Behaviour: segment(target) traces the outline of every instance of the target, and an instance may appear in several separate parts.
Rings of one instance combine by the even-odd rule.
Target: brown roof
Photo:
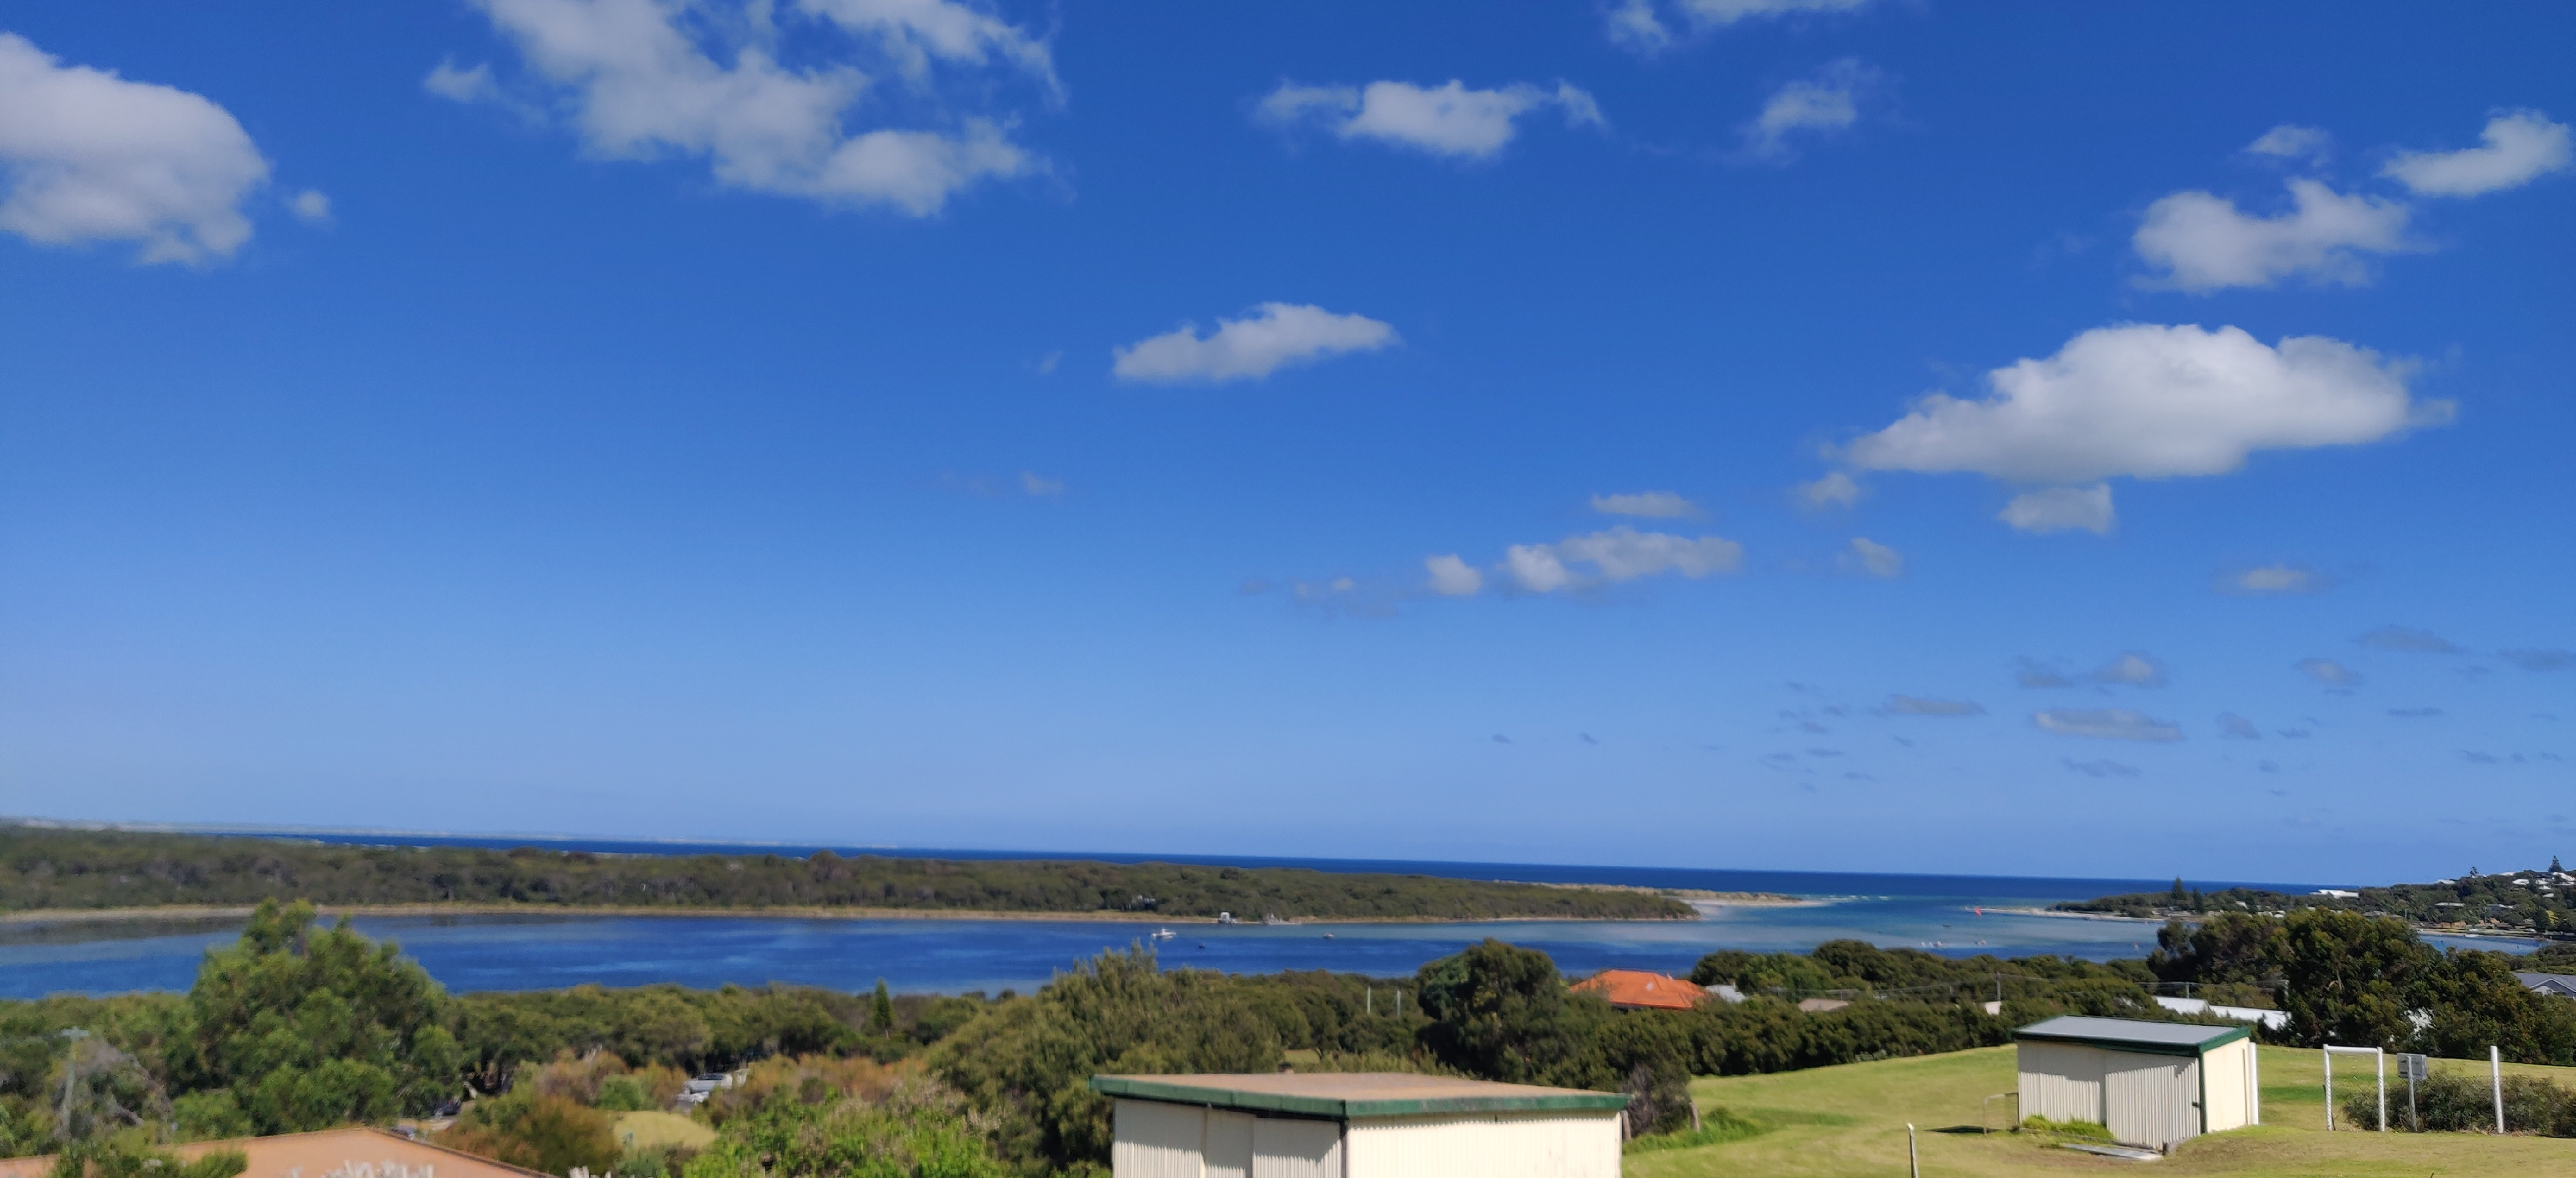
[[[240,1150],[249,1162],[241,1178],[550,1178],[532,1171],[423,1142],[380,1129],[355,1127],[297,1134],[184,1144],[172,1150],[187,1159],[218,1150]],[[42,1178],[54,1163],[51,1157],[0,1159],[0,1178]]]
[[[1612,969],[1603,971],[1571,987],[1576,991],[1600,995],[1617,1009],[1689,1010],[1709,998],[1707,992],[1691,983],[1665,975],[1635,970]]]

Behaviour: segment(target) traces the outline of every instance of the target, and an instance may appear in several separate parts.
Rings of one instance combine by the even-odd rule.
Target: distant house
[[[1797,1006],[1801,1011],[1811,1013],[1821,1013],[1841,1009],[1850,1005],[1850,1000],[1818,997],[1810,997],[1800,1001]]]
[[[2533,992],[2548,995],[2576,998],[2576,975],[2529,972],[2516,972],[2515,978]]]
[[[1666,975],[1644,971],[1610,968],[1570,987],[1576,992],[1599,995],[1619,1010],[1690,1010],[1711,997],[1710,993],[1695,985]]]

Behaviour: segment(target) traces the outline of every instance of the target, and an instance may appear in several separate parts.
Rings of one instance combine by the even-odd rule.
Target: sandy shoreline
[[[952,909],[890,909],[810,906],[691,908],[637,906],[465,903],[463,904],[316,905],[317,912],[328,919],[343,916],[625,916],[871,920],[958,920],[1087,922],[1211,926],[1219,923],[1212,917],[1100,911],[1060,912]],[[0,926],[125,922],[239,920],[252,915],[255,905],[170,905],[111,909],[42,909],[0,913]],[[1339,917],[1294,919],[1292,925],[1402,924],[1591,923],[1605,921],[1656,923],[1697,919],[1696,915],[1685,917],[1612,917],[1516,916],[1479,918],[1421,917]],[[1800,904],[1808,901],[1745,894],[1740,900],[1724,893],[1674,894],[1693,906]],[[1259,927],[1259,920],[1241,920],[1240,924]]]

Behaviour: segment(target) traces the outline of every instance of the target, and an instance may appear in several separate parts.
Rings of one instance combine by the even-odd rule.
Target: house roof
[[[2082,1016],[2059,1016],[2017,1030],[2017,1040],[2067,1042],[2132,1052],[2194,1056],[2251,1034],[2248,1026],[2217,1026]]]
[[[2576,997],[2576,975],[2557,974],[2537,972],[2516,972],[2514,977],[2527,988],[2542,993]]]
[[[244,1154],[248,1164],[241,1178],[328,1178],[368,1172],[386,1178],[436,1173],[446,1178],[551,1178],[536,1172],[415,1140],[380,1129],[357,1127],[264,1137],[191,1143],[170,1147],[181,1158],[193,1159],[208,1152],[236,1150]],[[53,1157],[0,1159],[0,1178],[40,1178],[51,1170]]]
[[[1625,1107],[1629,1098],[1622,1094],[1490,1082],[1402,1073],[1262,1073],[1258,1074],[1094,1075],[1090,1088],[1106,1096],[1262,1112],[1283,1113],[1341,1120],[1422,1114],[1521,1111],[1615,1111]]]
[[[1572,990],[1600,995],[1617,1008],[1687,1010],[1710,998],[1708,992],[1693,984],[1665,975],[1636,970],[1608,969],[1573,985]]]

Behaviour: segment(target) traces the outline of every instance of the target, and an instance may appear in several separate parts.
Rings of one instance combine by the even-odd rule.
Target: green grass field
[[[1980,1098],[2015,1088],[2015,1050],[2007,1047],[1770,1075],[1698,1079],[1691,1090],[1703,1108],[1721,1106],[1766,1128],[1756,1137],[1698,1148],[1631,1153],[1623,1169],[1631,1178],[1691,1178],[1740,1175],[1875,1178],[1906,1174],[1906,1122],[1917,1125],[1923,1175],[1945,1178],[2063,1174],[2139,1168],[2143,1165],[2050,1147],[2016,1134],[1979,1134]],[[2165,1160],[2143,1164],[2145,1173],[2259,1176],[2263,1178],[2462,1178],[2495,1175],[2576,1175],[2576,1140],[2484,1135],[2324,1132],[2323,1076],[2317,1052],[2265,1047],[2261,1051],[2264,1126],[2194,1139]],[[2371,1083],[2367,1070],[2337,1060],[2337,1090]],[[2508,1071],[2544,1074],[2576,1087],[2576,1070],[2508,1065]],[[2008,1117],[2009,1101],[1997,1101],[1991,1115],[1999,1128]],[[2484,1071],[2484,1064],[2442,1061],[2435,1066]],[[2403,1109],[2401,1085],[2392,1094],[2392,1109]]]

